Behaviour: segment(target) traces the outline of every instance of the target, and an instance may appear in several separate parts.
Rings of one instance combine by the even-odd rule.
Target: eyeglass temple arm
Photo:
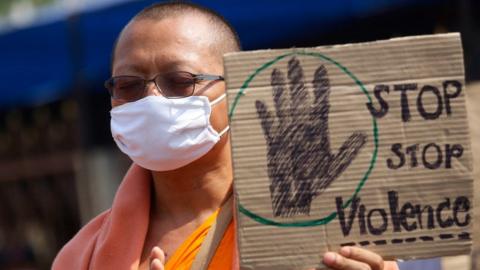
[[[224,77],[223,76],[215,75],[201,74],[199,74],[195,76],[195,79],[202,80],[224,80]]]

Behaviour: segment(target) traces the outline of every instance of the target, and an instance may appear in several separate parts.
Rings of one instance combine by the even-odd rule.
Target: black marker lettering
[[[414,218],[416,214],[416,212],[414,207],[410,202],[406,202],[402,207],[400,211],[400,222],[403,228],[407,231],[411,231],[417,229],[417,225],[416,222],[414,222],[410,224],[408,223],[407,218]]]
[[[367,234],[366,226],[365,215],[366,208],[362,203],[359,207],[358,219],[359,219],[360,234]]]
[[[470,208],[470,202],[467,197],[461,196],[455,200],[454,205],[453,211],[454,221],[457,226],[462,227],[467,226],[470,222],[470,216],[468,212]],[[459,221],[458,214],[460,212],[465,212],[465,218],[463,222]]]
[[[462,84],[458,81],[452,80],[448,80],[443,82],[443,86],[445,101],[445,106],[447,115],[451,115],[451,111],[450,100],[459,96],[461,92],[462,88]],[[449,88],[450,90],[450,86],[455,88],[455,91],[452,93],[450,93]]]
[[[426,86],[423,86],[417,98],[417,107],[420,114],[425,120],[432,120],[436,119],[441,115],[443,107],[442,98],[440,92],[436,87],[428,85],[424,85]],[[426,93],[427,92],[432,92],[435,96],[437,100],[436,110],[433,112],[427,112],[424,106],[423,100],[422,98],[424,93]]]
[[[341,197],[336,197],[336,204],[338,216],[340,223],[341,228],[344,236],[348,236],[351,230],[353,224],[360,200],[359,198],[354,198],[351,203],[351,208],[348,219],[348,222],[345,222],[345,214],[344,210],[342,206],[343,205],[343,201]]]
[[[373,235],[380,235],[387,230],[388,223],[387,214],[385,210],[383,209],[377,208],[379,209],[372,209],[368,214],[367,220],[368,222],[368,226],[369,232]],[[378,213],[382,220],[382,222],[380,226],[376,227],[373,225],[372,218],[375,212],[379,212]]]
[[[416,157],[416,152],[418,149],[418,144],[416,144],[406,147],[406,154],[410,154],[411,164],[410,164],[412,168],[418,166],[417,155]]]
[[[385,93],[389,94],[389,86],[387,85],[376,85],[374,88],[374,95],[378,101],[380,106],[379,110],[375,109],[372,102],[369,102],[366,104],[368,109],[372,115],[376,118],[381,118],[386,115],[389,109],[389,105],[388,104],[383,98],[381,95],[382,92],[387,92]]]
[[[445,220],[443,220],[442,215],[443,208],[444,209],[450,209],[450,199],[446,197],[446,201],[439,204],[436,211],[437,221],[439,225],[441,228],[445,228],[449,227],[453,225],[454,221],[451,217],[449,217]]]
[[[393,191],[389,191],[388,194],[388,199],[389,203],[390,211],[393,227],[393,231],[396,232],[401,232],[400,219],[398,212],[398,197],[397,192]]]
[[[402,118],[403,122],[408,122],[410,119],[410,111],[408,102],[407,91],[412,91],[417,89],[417,84],[398,84],[393,86],[395,91],[400,91],[401,93],[401,99],[400,97],[401,102],[402,114]]]
[[[461,157],[463,153],[463,149],[462,145],[458,144],[452,144],[454,145],[446,144],[445,157],[445,167],[447,168],[451,168],[451,161],[452,157],[459,158]]]
[[[417,214],[417,218],[419,226],[422,230],[424,227],[423,221],[424,217],[423,214],[426,210],[427,212],[427,227],[428,229],[432,229],[435,228],[434,221],[434,210],[432,206],[428,205],[426,205],[422,210],[420,205],[416,205],[415,208],[415,210]]]
[[[422,155],[422,160],[425,167],[429,169],[436,169],[440,167],[442,162],[442,152],[441,147],[434,143],[429,143],[431,144],[428,144],[424,147]],[[435,148],[436,152],[436,159],[434,163],[430,163],[427,159],[426,157],[428,149],[432,147]]]
[[[396,154],[399,159],[399,160],[398,164],[394,164],[394,161],[390,158],[387,159],[387,164],[388,168],[393,169],[397,169],[402,167],[405,163],[405,157],[402,151],[402,144],[398,143],[391,145],[391,151],[395,154]]]
[[[355,220],[358,216],[360,235],[382,235],[390,228],[390,233],[397,233],[410,232],[418,230],[429,230],[436,229],[437,223],[440,228],[446,228],[454,226],[461,227],[467,226],[471,223],[470,206],[471,203],[467,197],[463,196],[456,197],[455,199],[446,198],[438,203],[436,206],[415,204],[409,201],[400,203],[399,195],[397,191],[391,191],[387,192],[389,209],[383,208],[376,208],[369,210],[363,203],[362,205],[360,196],[352,199],[348,215],[343,206],[344,202],[341,197],[336,197],[337,216],[344,236],[349,236],[355,223]],[[423,236],[420,240],[427,241],[429,236]],[[391,220],[392,226],[388,226]]]

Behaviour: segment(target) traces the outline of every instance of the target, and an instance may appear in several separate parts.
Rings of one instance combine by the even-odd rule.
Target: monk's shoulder
[[[71,240],[65,244],[55,258],[52,266],[52,270],[61,269],[81,269],[83,263],[88,260],[92,253],[95,245],[95,242],[102,226],[108,219],[110,213],[110,209],[98,215],[81,228]]]

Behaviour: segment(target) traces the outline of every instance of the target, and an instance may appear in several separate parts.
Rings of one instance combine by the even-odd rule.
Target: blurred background
[[[88,220],[110,206],[116,189],[130,163],[128,159],[117,150],[111,138],[109,127],[110,100],[107,92],[103,87],[103,81],[109,77],[110,55],[113,42],[122,28],[134,14],[155,1],[109,0],[0,0],[0,269],[49,269],[55,254]],[[223,14],[237,30],[245,50],[326,45],[376,40],[411,35],[451,32],[461,32],[465,58],[469,117],[475,154],[480,153],[480,15],[480,0],[347,0],[339,1],[325,0],[279,1],[230,0],[226,1],[192,1],[211,8]],[[480,269],[479,246],[475,245],[473,255],[401,263],[401,269]],[[480,169],[479,158],[476,155],[477,169]]]

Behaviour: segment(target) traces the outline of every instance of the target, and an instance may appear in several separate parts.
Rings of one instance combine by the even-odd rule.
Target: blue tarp
[[[144,1],[126,2],[98,10],[84,12],[63,20],[0,35],[0,108],[22,105],[30,105],[41,104],[70,95],[76,81],[81,77],[82,83],[98,91],[103,91],[101,82],[109,76],[109,64],[112,45],[117,35],[130,18],[144,7],[156,1]],[[228,1],[194,1],[200,4],[207,6],[223,14],[233,25],[239,33],[244,49],[252,49],[273,47],[285,40],[293,40],[307,36],[315,36],[326,32],[336,24],[357,18],[366,16],[402,6],[432,4],[440,1],[390,0],[346,0],[342,1],[320,0],[287,1],[269,0],[257,1],[237,0]]]

